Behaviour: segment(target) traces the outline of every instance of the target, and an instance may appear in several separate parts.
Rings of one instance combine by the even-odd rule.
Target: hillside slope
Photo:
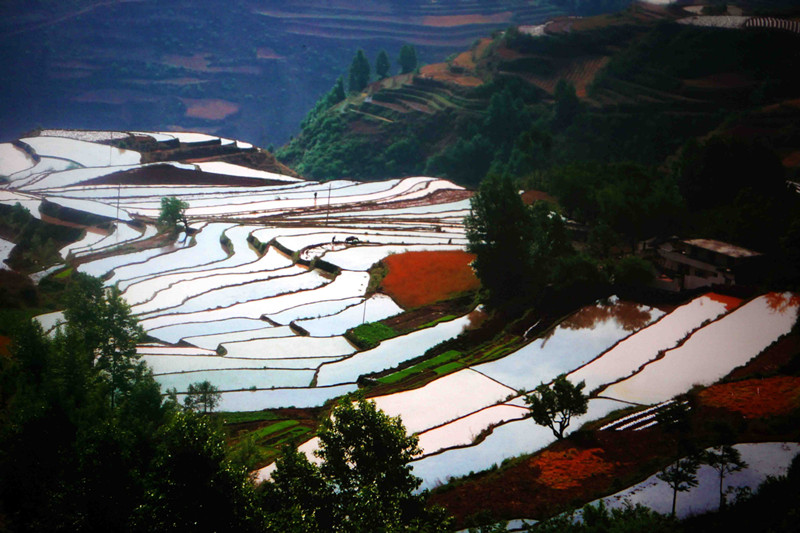
[[[474,186],[490,169],[516,176],[577,160],[616,161],[627,160],[657,165],[690,138],[705,134],[733,117],[746,121],[750,112],[772,104],[772,134],[784,131],[793,108],[778,104],[800,97],[800,88],[792,80],[793,64],[797,65],[800,37],[793,32],[751,23],[739,29],[710,28],[685,23],[691,13],[679,8],[638,4],[623,13],[581,19],[561,18],[540,26],[524,26],[475,42],[471,48],[443,62],[424,66],[417,73],[386,79],[307,119],[302,133],[279,152],[279,158],[302,174],[324,179],[343,175],[369,179],[426,173]],[[780,148],[790,163],[798,145],[794,135],[781,135]]]
[[[187,129],[238,138],[264,146],[283,143],[294,133],[304,113],[346,68],[358,48],[363,48],[372,62],[380,49],[387,49],[396,72],[396,60],[401,44],[413,44],[423,62],[438,61],[495,29],[514,24],[531,24],[572,11],[563,0],[532,1],[407,1],[372,0],[368,2],[305,0],[297,3],[268,0],[225,2],[177,0],[166,4],[152,0],[75,0],[68,2],[32,2],[13,0],[0,4],[0,72],[5,80],[0,121],[3,138],[6,142],[38,125],[51,128],[122,129],[150,131]],[[608,10],[627,4],[631,0],[600,2]]]

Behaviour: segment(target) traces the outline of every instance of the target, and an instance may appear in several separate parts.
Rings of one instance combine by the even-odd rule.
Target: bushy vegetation
[[[77,274],[71,282],[65,310],[66,321],[53,337],[46,337],[37,322],[24,323],[16,333],[10,357],[0,357],[0,515],[8,531],[229,531],[273,532],[344,531],[443,531],[450,521],[441,510],[427,508],[425,494],[413,494],[420,483],[407,464],[418,451],[416,436],[408,436],[399,418],[391,418],[377,409],[372,401],[343,399],[322,424],[320,434],[322,466],[316,467],[291,446],[281,458],[272,482],[264,482],[257,491],[243,466],[259,451],[249,442],[241,443],[237,453],[228,454],[225,438],[214,418],[194,412],[212,410],[217,398],[212,386],[197,384],[185,410],[169,394],[165,400],[151,373],[134,349],[143,333],[116,289],[105,290],[99,279]],[[284,420],[274,432],[297,424]]]
[[[382,341],[399,335],[394,329],[379,322],[372,322],[363,324],[351,329],[346,332],[346,337],[362,350],[374,348]]]
[[[17,203],[12,206],[0,205],[0,235],[17,244],[9,258],[9,262],[15,270],[30,272],[42,269],[62,260],[58,250],[67,243],[77,240],[80,236],[80,230],[75,228],[46,223],[33,217],[28,209]]]
[[[421,481],[412,474],[408,463],[419,451],[416,435],[408,435],[399,418],[389,417],[375,407],[374,402],[358,399],[344,398],[335,407],[330,418],[324,421],[319,432],[320,446],[315,455],[322,460],[319,466],[310,462],[306,456],[292,447],[287,447],[269,483],[264,483],[260,489],[261,501],[283,531],[311,532],[426,531],[446,531],[451,521],[440,509],[426,507],[425,494],[414,494]]]

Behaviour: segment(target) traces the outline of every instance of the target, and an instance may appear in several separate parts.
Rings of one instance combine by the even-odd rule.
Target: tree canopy
[[[169,231],[177,233],[178,229],[178,223],[182,222],[187,231],[188,229],[188,222],[186,218],[185,211],[189,206],[189,204],[175,197],[161,197],[161,207],[158,222]]]
[[[348,87],[350,93],[357,93],[362,91],[368,85],[370,78],[370,65],[363,50],[359,49],[356,54],[351,64],[349,72],[349,80]]]
[[[541,202],[530,207],[525,206],[512,180],[495,175],[491,175],[484,180],[471,200],[471,211],[465,220],[468,242],[467,250],[477,255],[473,267],[488,296],[487,304],[498,306],[522,296],[535,296],[550,280],[551,269],[553,261],[572,252],[561,217],[553,213]]]
[[[386,78],[389,74],[391,66],[390,60],[388,55],[385,50],[381,50],[378,54],[376,59],[375,70],[377,76],[381,79]]]
[[[531,416],[536,424],[549,427],[558,440],[563,439],[565,430],[569,425],[573,416],[585,414],[588,408],[588,397],[582,393],[586,383],[582,381],[576,385],[567,380],[566,375],[561,374],[554,381],[551,386],[544,383],[540,384],[532,393],[526,395],[524,399],[529,408]]]
[[[401,74],[404,74],[412,72],[417,68],[417,57],[415,48],[411,45],[407,44],[401,47],[399,54],[398,62],[401,68]]]
[[[218,388],[210,383],[207,379],[204,381],[190,384],[188,388],[187,394],[184,399],[184,404],[187,409],[201,411],[205,414],[213,412],[221,400],[221,395]]]
[[[331,531],[354,532],[424,530],[439,531],[449,522],[439,510],[425,508],[424,496],[413,494],[422,481],[413,475],[409,463],[419,451],[416,435],[408,435],[399,417],[390,417],[378,409],[374,402],[361,398],[355,401],[346,397],[336,405],[328,419],[323,422],[319,432],[320,448],[314,453],[322,460],[319,466],[310,463],[306,457],[295,450],[289,449],[279,461],[271,483],[264,489],[275,507],[282,509],[287,528],[293,531]]]

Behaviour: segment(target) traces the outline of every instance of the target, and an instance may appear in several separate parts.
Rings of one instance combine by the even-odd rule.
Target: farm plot
[[[328,336],[344,334],[349,329],[366,322],[375,322],[397,314],[403,311],[390,297],[382,294],[376,294],[367,299],[358,299],[351,305],[338,313],[317,318],[312,318],[296,321],[297,325],[309,332],[313,336]]]
[[[0,143],[0,176],[5,176],[7,177],[22,171],[31,168],[35,165],[35,161],[28,153],[16,146],[10,143]]]
[[[51,196],[47,199],[53,203],[64,207],[97,215],[111,219],[126,221],[132,221],[133,219],[127,211],[116,206],[93,200],[87,199],[79,199]]]
[[[729,314],[695,332],[680,346],[665,352],[663,357],[647,365],[639,372],[624,380],[609,386],[601,392],[602,396],[640,404],[650,404],[662,402],[688,390],[695,384],[710,384],[757,355],[778,338],[789,332],[796,322],[800,300],[796,295],[771,293],[755,299]]]
[[[91,247],[106,238],[108,234],[104,232],[96,231],[94,232],[90,231],[86,231],[82,239],[66,246],[59,251],[62,258],[66,259],[74,250]]]
[[[291,266],[293,262],[274,249],[270,249],[260,259],[241,236],[226,232],[234,245],[235,253],[226,259],[215,263],[212,269],[202,266],[179,269],[175,272],[153,276],[143,276],[139,279],[128,280],[119,284],[124,290],[126,298],[131,304],[140,304],[149,301],[154,308],[176,305],[188,296],[200,294],[208,290],[255,279],[265,279],[250,276],[255,273],[274,271]],[[202,280],[214,275],[216,283],[210,284]],[[154,301],[161,298],[168,303]],[[169,305],[169,301],[175,302]]]
[[[126,254],[117,255],[113,255],[78,265],[78,271],[95,276],[102,277],[119,267],[144,262],[151,258],[176,251],[191,244],[190,240],[183,240],[180,236],[176,241],[160,248],[152,248]],[[108,280],[107,284],[112,284]]]
[[[524,418],[529,412],[527,408],[509,404],[500,404],[483,409],[442,426],[424,431],[419,436],[419,445],[422,451],[422,455],[428,455],[444,449],[470,445],[488,428],[509,421]]]
[[[468,315],[448,322],[443,322],[429,328],[419,330],[406,335],[383,341],[375,348],[362,352],[357,353],[348,359],[322,366],[317,377],[318,385],[330,385],[341,383],[355,382],[361,375],[391,368],[402,362],[422,355],[430,348],[461,333],[469,323]]]
[[[627,302],[613,301],[585,307],[561,323],[548,335],[534,341],[515,352],[499,360],[475,366],[474,369],[516,390],[531,390],[542,382],[549,382],[560,374],[572,371],[592,360],[615,344],[663,315],[660,310]]]
[[[420,244],[411,245],[357,246],[345,249],[328,252],[322,255],[323,259],[344,269],[366,271],[375,263],[391,255],[419,251],[434,251],[443,250],[458,251],[463,250],[463,246],[455,244]]]
[[[15,245],[15,243],[8,241],[4,239],[0,238],[0,269],[9,269],[8,265],[5,262],[9,256]]]
[[[301,179],[269,172],[261,171],[225,162],[216,161],[218,162],[201,162],[197,163],[197,167],[202,171],[211,173],[222,174],[240,177],[250,177],[268,180],[272,180],[283,181],[288,183],[295,182],[303,182]]]
[[[255,409],[262,409],[288,407],[308,408],[321,406],[326,402],[357,390],[357,385],[342,385],[331,387],[283,388],[268,389],[266,390],[222,392],[221,399],[218,410],[228,412],[251,411]],[[179,395],[179,400],[183,402],[183,396]]]
[[[147,303],[132,307],[133,312],[145,317],[168,313],[173,315],[186,314],[215,309],[226,308],[254,300],[262,300],[281,295],[289,295],[321,287],[329,281],[316,272],[293,266],[267,273],[259,273],[241,274],[239,278],[245,277],[239,284],[223,286],[219,288],[213,288],[214,278],[203,278],[209,285],[205,291],[195,296],[188,297],[174,306],[166,308],[155,308]]]
[[[40,157],[38,162],[32,167],[19,171],[8,177],[14,188],[18,188],[43,178],[50,173],[78,167],[76,163],[60,159],[45,157]]]
[[[226,259],[228,255],[221,245],[220,241],[224,231],[233,225],[228,223],[212,223],[195,229],[201,230],[193,238],[194,243],[188,248],[184,248],[170,254],[162,255],[150,259],[144,262],[120,267],[115,269],[114,282],[123,282],[145,276],[151,276],[191,267],[205,267]],[[128,285],[120,283],[120,287],[124,289]]]
[[[226,343],[221,345],[230,357],[252,358],[264,360],[269,359],[286,359],[332,357],[342,357],[354,353],[354,348],[344,337],[331,337],[321,338],[292,336],[249,340]]]
[[[268,326],[257,329],[252,329],[241,331],[227,331],[222,333],[184,337],[183,341],[199,347],[216,350],[220,344],[242,341],[252,339],[286,337],[296,335],[289,326]]]
[[[744,487],[754,490],[769,476],[785,475],[792,460],[800,451],[800,445],[796,443],[771,442],[767,443],[751,443],[734,445],[744,461],[748,464],[748,468],[725,476],[723,490]],[[663,514],[671,514],[672,489],[655,474],[641,483],[612,495],[601,499],[606,506],[611,509],[621,508],[628,505],[640,504]],[[719,504],[720,481],[718,472],[707,465],[702,465],[697,473],[698,484],[678,496],[676,504],[676,515],[679,519],[717,509]],[[596,506],[600,499],[590,504]]]
[[[152,225],[146,225],[144,230],[122,222],[116,222],[113,226],[112,231],[103,238],[95,243],[72,247],[69,251],[77,258],[86,256],[91,254],[110,250],[114,247],[124,244],[129,244],[136,241],[144,241],[156,235],[157,231],[156,227]]]
[[[408,431],[418,433],[462,417],[484,408],[501,402],[510,396],[516,396],[516,391],[492,380],[481,374],[470,369],[466,369],[433,381],[421,388],[373,398],[377,406],[391,416],[400,416]]]
[[[461,250],[447,252],[440,251],[432,252],[414,252],[392,255],[383,260],[389,272],[381,284],[383,289],[405,308],[412,308],[442,300],[456,294],[478,288],[479,282],[470,264],[476,257]]]
[[[471,472],[483,470],[500,463],[505,459],[542,449],[556,440],[550,429],[535,424],[532,420],[525,419],[513,421],[494,427],[490,434],[481,443],[471,446],[449,448],[437,454],[423,456],[411,463],[415,475],[423,480],[422,489],[431,488],[451,477],[463,476]],[[588,412],[584,415],[574,418],[567,433],[587,422],[601,418],[613,411],[625,407],[624,403],[606,399],[594,399],[589,402]],[[460,440],[454,437],[453,446],[459,446]],[[446,447],[448,442],[440,442],[439,446]]]
[[[717,295],[712,294],[699,297],[667,314],[655,322],[620,342],[596,359],[567,375],[573,383],[586,381],[586,392],[592,391],[604,384],[613,382],[631,374],[647,363],[657,358],[661,352],[673,348],[693,331],[701,327],[707,321],[714,320],[737,305],[737,299],[721,301]]]
[[[39,210],[42,202],[40,199],[36,198],[9,190],[0,190],[0,204],[12,206],[18,203],[29,211],[32,216],[38,219],[41,219],[41,215]]]
[[[74,162],[85,167],[100,167],[139,164],[142,156],[137,152],[132,150],[124,150],[113,147],[80,140],[61,137],[54,137],[41,136],[21,139],[21,141],[30,147],[40,156],[47,156]]]
[[[313,376],[314,370],[259,369],[243,368],[241,369],[221,369],[190,371],[176,373],[155,375],[155,379],[161,385],[162,390],[175,389],[180,393],[187,392],[189,385],[207,380],[221,391],[229,391],[253,389],[266,389],[278,387],[299,387],[308,386]]]
[[[208,321],[175,323],[159,327],[150,328],[148,332],[151,336],[168,343],[176,343],[185,338],[192,337],[200,337],[204,335],[231,334],[237,332],[242,332],[262,329],[269,324],[261,320],[244,318],[231,318],[231,319]]]

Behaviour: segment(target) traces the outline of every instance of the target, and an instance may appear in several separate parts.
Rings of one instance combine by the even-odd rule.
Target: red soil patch
[[[182,56],[173,54],[164,56],[162,60],[165,63],[171,66],[181,67],[192,70],[203,71],[207,70],[209,63],[206,54],[199,54],[199,53],[192,56]]]
[[[540,519],[574,507],[577,502],[587,502],[612,491],[613,481],[617,477],[625,484],[638,469],[637,464],[658,453],[669,452],[671,444],[657,429],[633,432],[596,432],[583,444],[570,440],[557,442],[525,461],[519,461],[500,470],[479,475],[445,491],[434,491],[429,502],[445,507],[456,519],[456,527],[463,527],[465,518],[481,510],[487,510],[498,519],[510,519],[524,517]],[[575,477],[575,483],[571,483],[570,477]]]
[[[730,72],[728,73],[718,73],[700,78],[683,80],[685,84],[693,87],[702,88],[744,88],[752,86],[755,82],[739,73]]]
[[[800,151],[795,151],[783,158],[782,163],[784,167],[791,168],[795,167],[800,166]]]
[[[12,340],[10,337],[4,336],[0,336],[0,356],[9,356],[9,348],[11,344]]]
[[[605,56],[600,57],[580,58],[574,60],[570,63],[562,68],[554,75],[550,77],[535,76],[525,73],[519,74],[531,83],[535,84],[549,93],[554,93],[558,80],[562,78],[573,83],[576,89],[576,93],[579,98],[586,98],[588,94],[588,87],[593,81],[600,70],[606,66],[610,58]]]
[[[742,303],[742,299],[731,296],[724,295],[711,292],[713,293],[707,293],[705,296],[714,301],[722,303],[726,306],[726,311],[731,311],[736,308]]]
[[[474,60],[472,51],[467,51],[461,53],[453,59],[452,64],[457,67],[469,70],[474,70],[476,65]]]
[[[434,79],[445,82],[448,82],[467,87],[476,87],[483,84],[483,80],[474,76],[453,72],[451,71],[446,63],[439,63],[424,66],[419,70],[422,77]]]
[[[545,451],[529,460],[530,466],[540,469],[540,475],[539,482],[551,488],[560,490],[579,487],[582,481],[593,476],[613,472],[614,466],[604,459],[605,452],[600,448],[582,449],[571,448],[563,451]]]
[[[457,15],[427,16],[422,19],[422,25],[432,27],[450,27],[466,25],[506,23],[510,22],[513,15],[511,12],[503,12],[491,15],[472,14],[474,15]]]
[[[210,80],[206,80],[190,77],[182,77],[180,78],[176,78],[160,80],[132,79],[126,81],[138,85],[166,85],[185,86],[203,84],[208,82]]]
[[[239,105],[228,101],[217,99],[196,99],[182,98],[181,100],[187,108],[186,115],[187,117],[204,119],[209,120],[222,120],[229,116],[238,113],[240,109]]]
[[[778,103],[769,105],[762,108],[761,111],[766,113],[783,111],[787,108],[800,108],[800,99],[791,99],[789,100],[785,100]]]
[[[545,201],[553,204],[558,205],[557,200],[553,197],[545,192],[536,190],[531,190],[523,193],[522,198],[523,202],[527,205],[531,205],[538,201]]]
[[[162,63],[172,66],[179,67],[189,70],[201,72],[231,73],[254,74],[258,74],[262,71],[259,67],[245,66],[226,66],[224,67],[210,66],[209,54],[198,53],[191,56],[184,56],[171,54],[163,56]]]
[[[284,57],[276,53],[273,49],[267,47],[257,48],[257,59],[277,60],[284,59]]]
[[[525,55],[520,52],[501,45],[495,49],[495,54],[501,58],[505,60],[510,60],[517,59]]]
[[[438,252],[414,252],[392,255],[383,260],[389,271],[382,284],[382,289],[404,308],[413,308],[429,304],[449,298],[459,293],[479,288],[480,284],[470,265],[476,256],[460,251],[440,251]]]
[[[757,379],[714,385],[699,393],[699,398],[704,405],[732,410],[742,414],[746,418],[758,418],[766,416],[786,414],[797,408],[800,397],[800,378],[789,376],[780,376],[772,378]]]

